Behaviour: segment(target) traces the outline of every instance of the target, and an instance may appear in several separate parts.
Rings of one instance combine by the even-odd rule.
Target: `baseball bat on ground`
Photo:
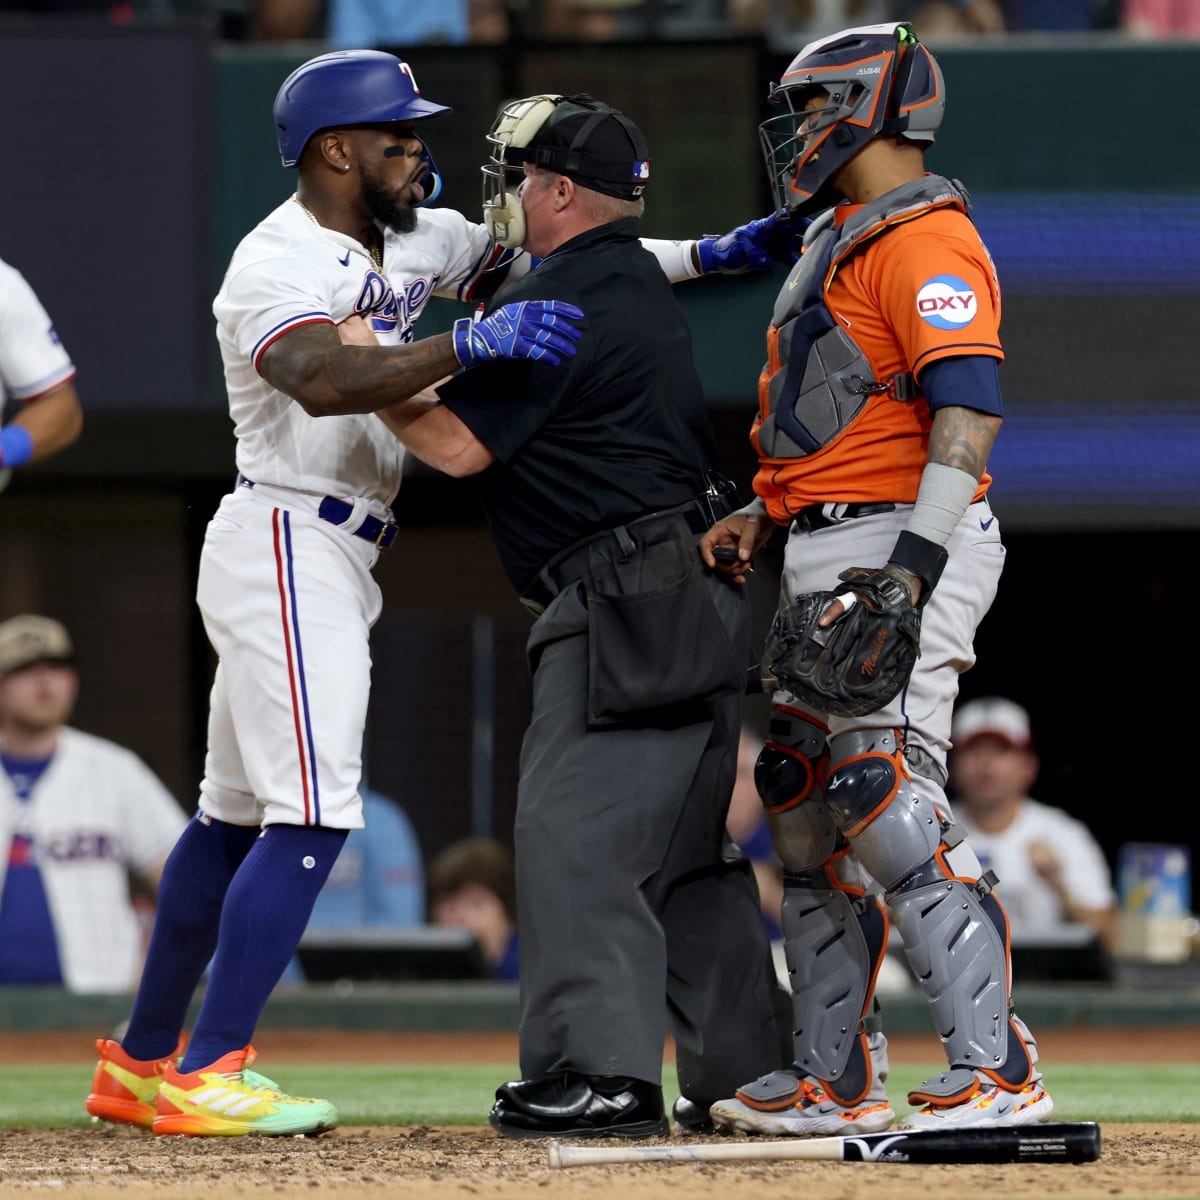
[[[619,1163],[763,1160],[808,1160],[942,1164],[1047,1162],[1076,1164],[1096,1161],[1100,1156],[1100,1127],[1094,1121],[962,1130],[942,1130],[884,1133],[858,1136],[762,1141],[751,1139],[729,1139],[714,1143],[606,1147],[549,1142],[549,1165],[554,1168]]]

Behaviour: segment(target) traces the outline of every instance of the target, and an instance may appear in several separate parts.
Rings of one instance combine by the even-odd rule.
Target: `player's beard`
[[[411,206],[402,203],[397,199],[394,191],[385,186],[381,178],[362,172],[362,200],[374,219],[396,233],[403,234],[414,232],[417,224],[417,214]]]

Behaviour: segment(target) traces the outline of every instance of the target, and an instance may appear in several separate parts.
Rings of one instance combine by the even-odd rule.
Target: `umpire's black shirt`
[[[639,244],[639,221],[631,217],[598,227],[563,244],[526,276],[491,301],[491,308],[526,299],[556,299],[578,305],[585,313],[576,355],[558,366],[527,362],[501,362],[464,371],[438,389],[441,398],[498,460],[480,476],[484,509],[503,567],[518,591],[523,592],[546,561],[578,540],[646,514],[683,504],[705,490],[705,469],[716,466],[716,452],[684,315],[656,258]]]

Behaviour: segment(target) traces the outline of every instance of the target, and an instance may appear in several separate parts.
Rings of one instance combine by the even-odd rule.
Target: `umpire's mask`
[[[483,207],[485,226],[496,244],[511,248],[520,248],[526,234],[523,212],[517,190],[524,178],[522,165],[527,162],[570,178],[585,187],[617,198],[633,200],[643,195],[651,171],[646,144],[639,129],[628,117],[586,94],[568,95],[538,95],[514,101],[503,107],[486,138],[493,148],[490,161],[483,166]]]

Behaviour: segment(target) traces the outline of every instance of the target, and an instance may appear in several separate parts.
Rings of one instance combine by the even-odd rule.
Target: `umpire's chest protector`
[[[825,299],[832,276],[856,253],[898,223],[913,220],[934,209],[952,204],[967,212],[966,193],[954,182],[932,174],[900,187],[860,209],[837,228],[832,209],[818,217],[806,234],[804,252],[779,293],[768,335],[769,360],[760,382],[760,420],[755,433],[760,456],[767,459],[794,459],[811,455],[832,443],[859,416],[872,396],[883,392],[900,401],[911,401],[918,394],[912,374],[898,375],[879,381],[869,360],[850,332],[837,323]]]

